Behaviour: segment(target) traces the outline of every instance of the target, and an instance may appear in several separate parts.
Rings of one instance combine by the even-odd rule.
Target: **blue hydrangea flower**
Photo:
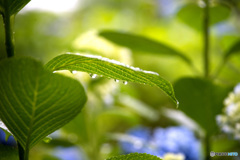
[[[166,153],[182,154],[184,155],[186,160],[199,160],[201,156],[200,154],[201,150],[201,146],[199,141],[197,140],[192,131],[184,127],[170,127],[165,129],[163,128],[157,128],[151,133],[151,129],[144,127],[138,127],[132,129],[127,132],[130,138],[124,139],[126,140],[122,139],[121,138],[120,145],[124,153],[130,153],[135,152],[142,153],[146,153],[158,156],[162,158]]]
[[[4,131],[0,128],[0,144],[11,146],[15,146],[13,147],[17,146],[17,144],[13,136],[12,135],[10,136],[9,137],[6,142],[6,138],[5,140],[6,136],[6,135]]]
[[[78,147],[57,147],[54,152],[54,156],[58,157],[61,160],[86,160],[86,158]]]

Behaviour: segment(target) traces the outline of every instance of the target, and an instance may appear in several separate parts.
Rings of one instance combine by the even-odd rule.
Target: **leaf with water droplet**
[[[155,72],[142,70],[141,69],[129,66],[114,60],[110,60],[110,59],[98,56],[87,55],[79,54],[64,54],[59,56],[58,56],[49,61],[45,66],[45,68],[51,71],[66,70],[75,70],[94,74],[101,75],[114,79],[121,80],[127,82],[134,82],[142,84],[147,84],[151,86],[157,86],[169,96],[170,96],[173,101],[177,104],[177,100],[175,97],[174,91],[172,85],[166,80],[159,76],[159,74]]]

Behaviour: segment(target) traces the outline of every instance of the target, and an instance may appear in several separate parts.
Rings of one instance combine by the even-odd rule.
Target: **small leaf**
[[[24,149],[28,150],[51,133],[63,126],[75,117],[81,110],[86,100],[86,96],[83,88],[77,80],[60,75],[52,73],[44,69],[41,63],[31,58],[9,58],[1,61],[0,66],[1,70],[0,75],[0,117],[4,123],[15,137]]]
[[[106,159],[108,160],[161,160],[159,157],[152,155],[144,153],[129,153],[131,154],[117,156]]]
[[[173,56],[177,56],[184,60],[186,63],[191,64],[191,60],[183,54],[180,52],[160,42],[141,36],[127,33],[123,33],[114,31],[103,31],[99,33],[99,35],[119,45],[124,46],[132,50],[136,51],[152,53],[166,55]]]
[[[29,0],[0,0],[0,13],[3,14],[7,14],[11,16],[12,15],[16,14],[26,5],[31,1]]]
[[[180,10],[177,15],[178,19],[179,19],[184,23],[190,27],[199,31],[201,31],[203,27],[202,23],[203,19],[204,10],[197,5],[195,4],[189,4],[187,5],[186,5],[182,8]],[[221,5],[218,5],[210,7],[210,25],[212,26],[222,21],[227,19],[230,15],[230,9],[224,6]]]
[[[226,61],[231,55],[235,54],[240,53],[240,40],[239,40],[233,44],[228,50],[225,54],[224,58],[225,58]]]
[[[73,71],[73,70],[91,73],[94,77],[97,75],[101,75],[110,78],[124,81],[125,82],[135,82],[143,84],[147,84],[151,86],[156,86],[162,89],[167,95],[171,97],[173,101],[177,104],[178,102],[176,98],[175,99],[174,91],[171,84],[167,81],[159,76],[158,73],[153,72],[149,71],[145,71],[138,68],[133,67],[126,65],[114,60],[112,60],[98,56],[85,55],[79,54],[64,54],[54,58],[45,65],[45,67],[49,70],[53,71],[62,70],[68,70]]]
[[[202,127],[211,135],[217,131],[216,119],[215,119],[217,114],[220,114],[223,107],[223,103],[224,99],[227,95],[230,90],[230,89],[217,85],[208,80],[206,80],[198,78],[185,78],[178,80],[175,84],[175,88],[176,94],[179,99],[181,103],[180,109],[185,112],[188,116],[194,120]]]

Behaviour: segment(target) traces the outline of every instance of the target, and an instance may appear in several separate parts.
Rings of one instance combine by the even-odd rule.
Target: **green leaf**
[[[184,78],[179,80],[175,83],[175,87],[176,95],[181,103],[180,108],[183,111],[191,118],[194,120],[210,134],[212,134],[217,131],[216,119],[216,115],[221,113],[222,107],[223,109],[223,104],[224,98],[226,98],[230,89],[214,84],[210,81],[202,79],[196,78]]]
[[[58,74],[54,74],[49,71],[45,70],[42,64],[35,60],[30,58],[9,58],[1,61],[0,66],[1,70],[0,75],[0,117],[4,123],[17,139],[25,150],[29,149],[48,135],[66,124],[76,116],[77,116],[86,101],[86,96],[83,88],[78,81]]]
[[[135,51],[145,52],[158,54],[174,56],[177,56],[184,60],[186,63],[191,64],[191,60],[183,54],[180,52],[160,42],[141,36],[127,33],[123,33],[114,31],[102,31],[98,34],[101,36],[119,45],[127,47],[132,50]]]
[[[179,19],[184,23],[190,27],[197,30],[201,31],[203,27],[202,23],[204,11],[202,7],[201,9],[198,5],[194,4],[190,4],[186,5],[182,8],[180,10],[177,15],[178,19]],[[227,19],[230,15],[230,9],[224,6],[220,5],[217,5],[210,8],[210,25],[215,25],[215,24]]]
[[[174,91],[171,84],[167,81],[159,76],[158,73],[153,72],[149,71],[145,71],[138,68],[133,67],[126,65],[114,60],[112,60],[98,56],[85,55],[79,54],[64,54],[59,56],[58,56],[49,61],[45,66],[48,70],[54,71],[63,70],[67,70],[74,71],[74,70],[86,72],[93,74],[99,75],[118,80],[122,80],[126,82],[135,82],[143,84],[147,84],[151,86],[156,86],[162,89],[167,95],[171,97],[173,101],[177,104],[178,102],[176,98],[175,99]]]
[[[117,156],[106,159],[109,160],[162,160],[156,156],[150,155],[151,154],[141,153],[129,153],[131,154]]]
[[[228,50],[225,54],[224,59],[225,57],[225,61],[226,60],[231,56],[234,54],[240,53],[240,40],[239,40],[233,44]]]
[[[7,14],[11,16],[12,15],[16,14],[26,5],[31,1],[29,0],[0,0],[0,13],[4,15],[5,14]]]

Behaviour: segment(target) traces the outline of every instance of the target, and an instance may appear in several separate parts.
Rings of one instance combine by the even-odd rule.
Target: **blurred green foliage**
[[[210,80],[203,79],[202,36],[202,13],[201,2],[197,0],[171,0],[172,5],[165,0],[82,0],[77,9],[64,14],[59,14],[41,11],[24,11],[17,15],[15,23],[15,32],[16,56],[27,55],[46,62],[57,55],[67,52],[79,52],[83,51],[115,59],[128,64],[158,73],[175,84],[176,95],[180,102],[178,111],[182,111],[197,122],[203,129],[211,134],[212,149],[217,152],[234,151],[240,151],[240,146],[236,141],[228,139],[217,127],[214,117],[221,112],[223,101],[229,90],[240,81],[240,60],[239,56],[240,24],[240,0],[212,0],[210,18],[211,23],[210,50]],[[80,146],[90,160],[102,160],[113,155],[117,155],[121,152],[112,133],[123,133],[128,129],[137,125],[147,125],[151,127],[177,125],[173,120],[162,113],[162,107],[176,108],[162,92],[155,88],[131,83],[126,86],[104,78],[91,79],[89,75],[80,72],[75,75],[83,83],[88,95],[88,102],[82,112],[71,122],[61,129],[59,137],[53,139],[50,143],[46,144],[44,142],[31,151],[31,156],[35,159],[56,159],[51,154],[57,146],[73,145]],[[145,37],[174,48],[190,60],[195,67],[194,71],[182,60],[173,56],[164,56],[134,49],[125,44],[116,44],[98,35],[102,30],[115,30]],[[6,57],[4,43],[4,32],[1,18],[0,23],[0,60]],[[141,112],[143,109],[148,114],[155,113],[155,119]],[[126,96],[130,97],[124,104],[123,100]],[[140,48],[145,48],[142,42]],[[171,14],[165,11],[172,10]],[[130,43],[128,38],[125,42]],[[203,140],[202,136],[198,137]]]

